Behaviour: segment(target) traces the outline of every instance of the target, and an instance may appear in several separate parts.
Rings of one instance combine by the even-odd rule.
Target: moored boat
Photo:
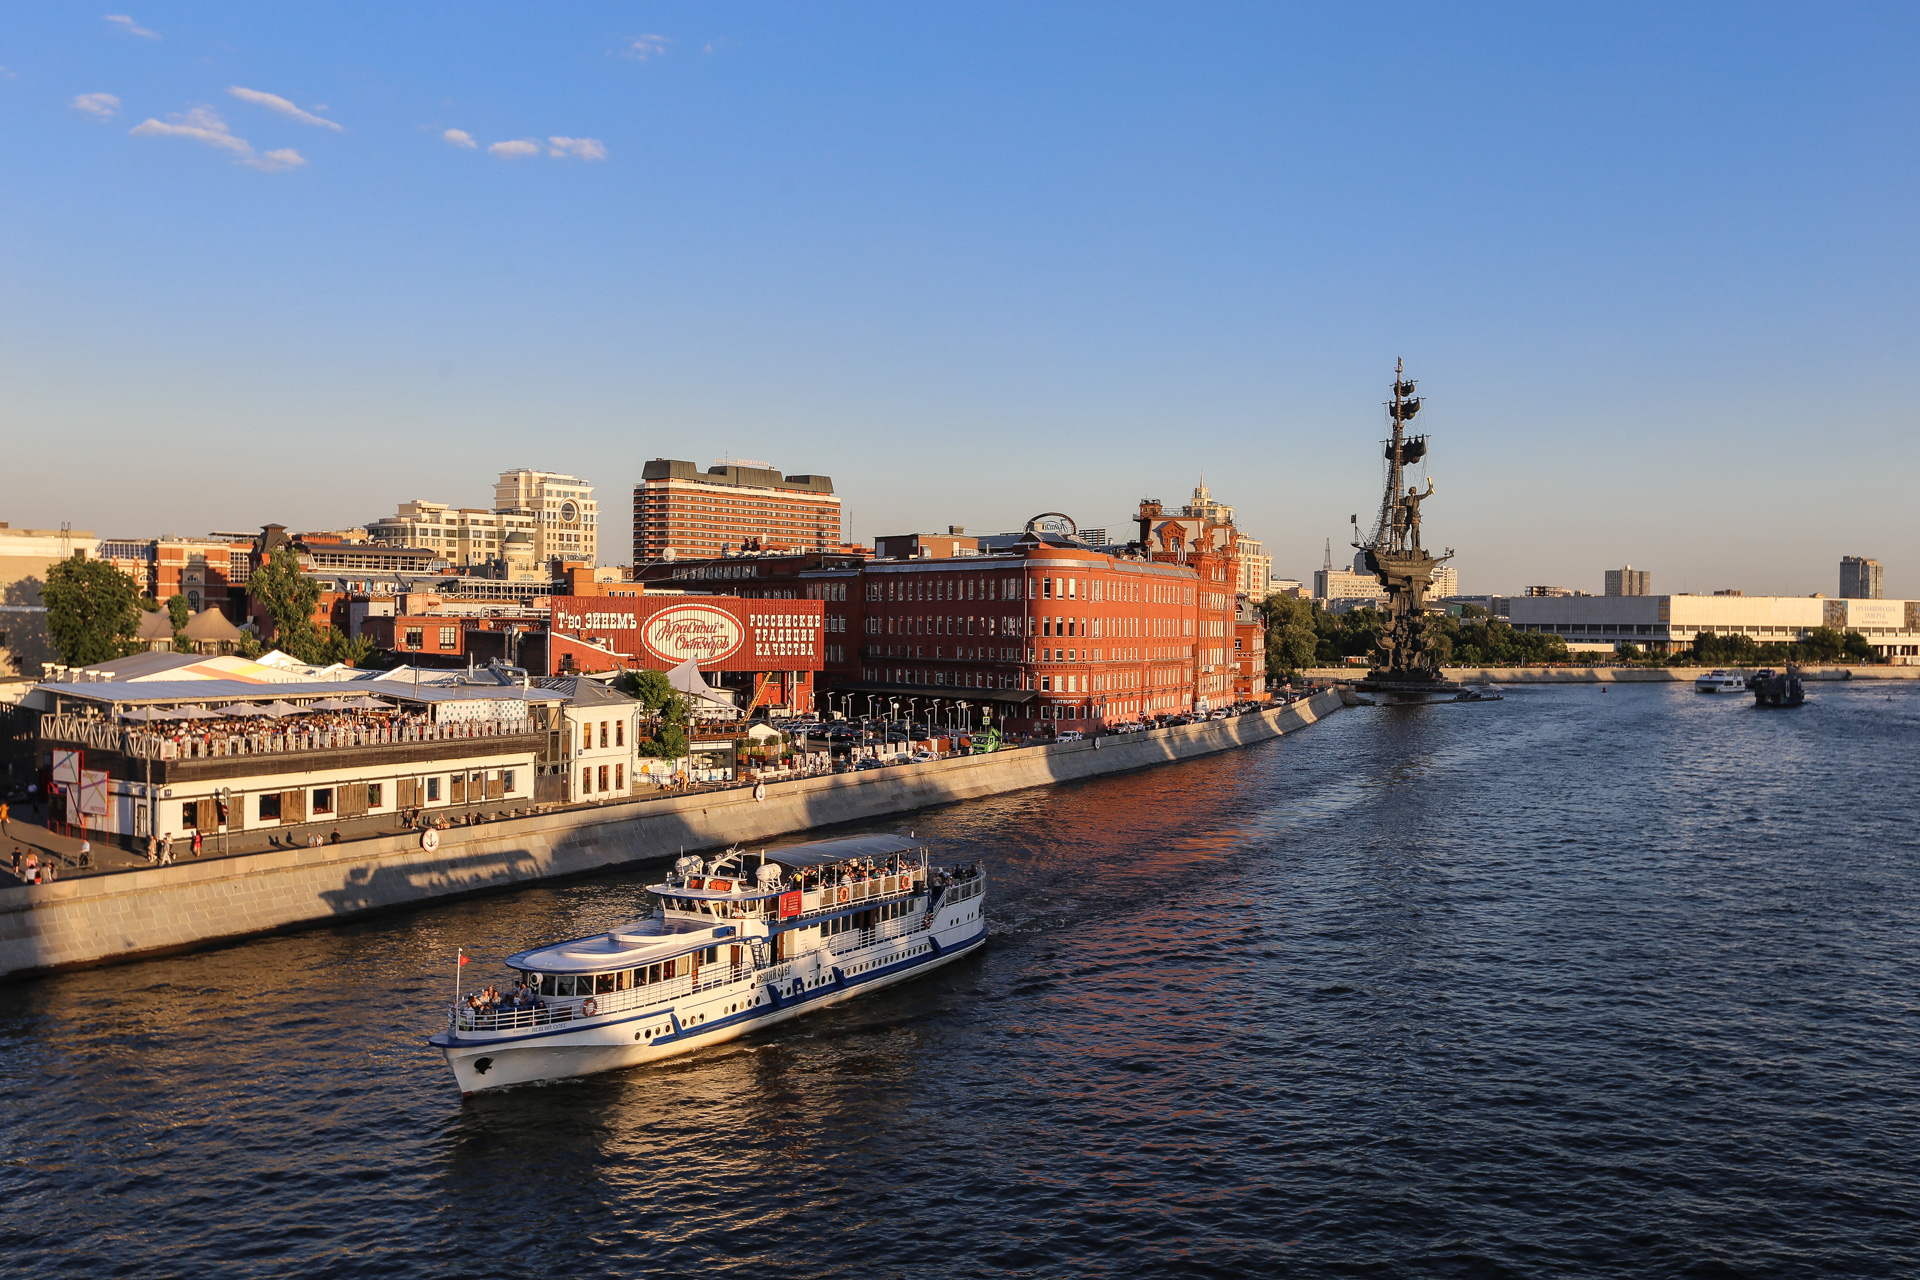
[[[1720,669],[1716,669],[1697,677],[1695,684],[1696,693],[1708,693],[1745,692],[1748,686],[1746,680],[1739,674]]]
[[[976,949],[985,941],[984,875],[977,867],[941,870],[932,866],[928,849],[910,837],[866,834],[752,854],[732,850],[710,862],[683,856],[664,882],[648,887],[656,902],[651,915],[611,931],[529,949],[508,957],[511,991],[458,1000],[447,1012],[446,1030],[428,1041],[443,1053],[463,1094],[515,1084],[569,1078],[633,1066],[732,1039],[927,971]]]
[[[1798,707],[1805,703],[1805,693],[1800,674],[1792,669],[1781,675],[1768,669],[1756,673],[1748,685],[1754,691],[1756,708],[1773,709]]]

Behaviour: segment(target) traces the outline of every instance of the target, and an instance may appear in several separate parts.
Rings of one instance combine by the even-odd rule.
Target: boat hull
[[[973,932],[954,938],[952,929],[904,938],[906,954],[885,964],[878,963],[879,946],[847,957],[847,966],[821,965],[811,981],[784,976],[779,985],[744,982],[678,1002],[672,1007],[635,1011],[518,1034],[477,1036],[448,1033],[432,1037],[430,1043],[441,1050],[463,1095],[518,1085],[556,1081],[634,1067],[729,1041],[923,974],[977,950],[988,938],[986,923],[983,919],[966,922]],[[720,1012],[746,996],[761,1002],[733,1012]]]

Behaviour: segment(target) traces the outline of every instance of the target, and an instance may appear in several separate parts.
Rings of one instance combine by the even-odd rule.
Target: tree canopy
[[[1266,621],[1266,666],[1270,676],[1293,674],[1314,663],[1319,645],[1319,635],[1315,627],[1314,606],[1310,601],[1281,595],[1272,595],[1261,602],[1259,608]]]
[[[136,646],[140,599],[132,581],[111,564],[77,555],[49,567],[41,595],[47,611],[47,630],[67,666],[85,666],[125,655]]]
[[[173,634],[173,648],[175,652],[185,653],[191,649],[191,643],[186,634],[186,627],[191,617],[191,609],[187,597],[177,593],[166,601],[166,608]]]
[[[274,551],[267,564],[254,573],[248,586],[249,595],[264,608],[273,625],[271,640],[274,646],[302,662],[320,664],[328,661],[325,644],[314,625],[313,616],[321,591],[319,583],[301,574],[297,557],[289,547],[282,546]]]

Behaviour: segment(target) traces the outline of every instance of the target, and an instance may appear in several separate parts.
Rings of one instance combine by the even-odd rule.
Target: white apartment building
[[[536,520],[532,513],[451,507],[446,504],[417,499],[401,503],[394,516],[371,522],[366,526],[369,539],[386,545],[425,548],[455,567],[483,566],[496,559],[508,559],[510,570],[519,567],[530,571],[535,568]]]
[[[543,563],[556,558],[597,565],[597,502],[593,497],[594,488],[574,476],[523,469],[503,470],[495,487],[494,511],[532,513],[535,558]]]

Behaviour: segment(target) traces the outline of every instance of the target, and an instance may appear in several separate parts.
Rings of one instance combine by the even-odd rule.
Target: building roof
[[[263,684],[234,680],[201,680],[197,679],[60,683],[41,683],[35,692],[107,704],[157,704],[255,702],[333,697],[345,692],[340,681],[324,681]],[[501,686],[413,686],[385,681],[360,690],[398,701],[423,704],[456,702],[464,700],[507,700],[545,703],[562,702],[561,696],[549,690]]]
[[[544,677],[534,680],[534,685],[560,694],[567,700],[577,705],[602,705],[631,707],[637,704],[638,700],[612,689],[603,681],[589,677],[577,676]]]
[[[202,641],[240,641],[244,634],[219,609],[210,607],[189,618],[184,630],[189,640]]]

